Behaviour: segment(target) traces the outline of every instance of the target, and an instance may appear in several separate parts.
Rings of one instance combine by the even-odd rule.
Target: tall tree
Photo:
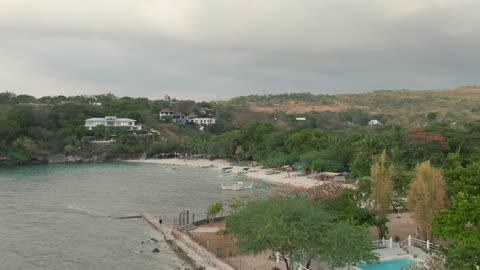
[[[434,219],[433,226],[433,232],[438,235],[450,240],[448,247],[445,251],[447,265],[450,269],[475,270],[480,268],[480,213],[479,209],[480,203],[480,195],[458,192],[452,199],[449,209],[443,211]]]
[[[425,239],[432,238],[432,220],[446,205],[445,199],[446,195],[445,185],[443,179],[442,174],[440,170],[432,167],[428,160],[417,165],[416,170],[416,175],[413,179],[408,192],[407,193],[408,198],[407,205],[408,210],[412,212],[413,219],[420,225]]]
[[[321,205],[313,204],[308,200],[302,197],[293,197],[275,196],[248,203],[238,212],[227,219],[227,231],[237,236],[239,247],[245,251],[257,253],[266,250],[279,252],[288,269],[293,269],[296,262],[307,262],[307,268],[313,258],[328,260],[330,267],[351,265],[363,261],[371,261],[376,259],[371,250],[366,230],[362,227],[341,222],[337,223]],[[347,245],[355,246],[355,248],[345,249]],[[348,250],[348,252],[340,252],[339,249]]]
[[[372,189],[371,199],[373,203],[373,208],[377,211],[380,216],[385,217],[388,213],[390,209],[392,201],[392,177],[394,173],[394,169],[392,165],[387,164],[386,153],[384,150],[383,152],[376,162],[372,165],[371,169]]]
[[[280,254],[287,267],[288,270],[292,270],[294,264],[317,256],[327,231],[335,226],[331,218],[322,207],[311,204],[306,199],[280,196],[275,196],[250,202],[237,213],[227,218],[226,225],[227,231],[237,237],[239,248],[245,252],[259,253],[267,250],[271,250]]]
[[[330,270],[332,270],[336,267],[342,267],[349,266],[362,262],[371,262],[379,259],[371,251],[371,244],[368,238],[368,233],[364,227],[351,225],[346,223],[338,223],[335,227],[328,231],[324,241],[323,249],[319,252],[321,260],[326,262]]]

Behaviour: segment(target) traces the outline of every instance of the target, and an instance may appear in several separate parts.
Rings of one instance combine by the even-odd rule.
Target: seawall
[[[158,220],[148,213],[145,212],[141,214],[144,219],[163,235],[165,240],[179,255],[196,269],[213,270],[235,270],[234,268],[218,258],[212,253],[194,241],[187,235],[177,229],[168,227],[163,224],[160,224]]]

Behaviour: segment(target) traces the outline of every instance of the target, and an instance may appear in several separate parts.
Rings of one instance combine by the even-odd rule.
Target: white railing
[[[373,249],[374,249],[393,248],[394,246],[393,239],[390,237],[388,240],[384,239],[376,240],[371,242],[371,245]]]
[[[429,240],[425,241],[420,239],[414,238],[409,235],[410,236],[406,239],[400,242],[399,245],[402,248],[404,248],[413,246],[429,252],[439,253],[440,251],[440,246],[432,243]]]
[[[393,238],[387,239],[383,239],[370,242],[373,249],[377,249],[390,248],[397,247],[405,249],[412,246],[419,248],[427,252],[439,253],[440,251],[440,246],[432,243],[429,240],[425,241],[420,239],[414,238],[409,235],[409,237],[398,243],[394,243],[392,239]]]

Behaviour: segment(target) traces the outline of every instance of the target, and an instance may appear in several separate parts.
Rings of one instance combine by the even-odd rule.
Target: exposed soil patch
[[[249,104],[251,111],[255,112],[270,113],[274,113],[283,112],[289,114],[302,114],[310,112],[320,112],[324,111],[339,112],[345,111],[352,108],[359,109],[369,112],[372,110],[366,106],[362,106],[352,105],[347,103],[341,102],[336,102],[333,104],[321,104],[307,103],[295,101],[288,101],[286,102],[273,104],[271,105],[261,105]]]
[[[221,259],[237,269],[271,269],[274,267],[278,267],[284,270],[283,265],[275,263],[272,252],[265,252],[257,255],[249,254],[241,254],[240,250],[235,245],[235,239],[229,235],[224,235],[221,231],[216,233],[208,232],[191,232],[190,235],[192,239],[212,252]],[[199,230],[202,231],[208,231],[208,228],[217,226],[221,229],[225,228],[223,222],[217,222],[215,223],[208,224],[198,227],[205,227],[205,230]]]

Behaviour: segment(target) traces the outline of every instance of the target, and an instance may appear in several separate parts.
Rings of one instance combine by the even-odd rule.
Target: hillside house
[[[165,109],[161,109],[159,113],[160,119],[165,119],[167,117],[172,117],[175,113],[175,111],[169,108],[163,108]]]
[[[346,180],[345,177],[346,173],[325,172],[319,172],[321,173],[315,173],[308,176],[308,178],[323,181],[333,181],[331,182],[337,181],[341,182]]]
[[[92,130],[96,127],[100,125],[102,125],[111,130],[125,130],[130,131],[139,130],[143,129],[141,125],[137,125],[135,124],[136,120],[131,119],[127,118],[118,118],[115,116],[106,116],[103,118],[94,118],[86,119],[85,122],[85,127],[90,130]]]
[[[298,123],[302,123],[306,121],[306,118],[304,117],[296,117],[297,124]]]
[[[185,124],[187,122],[188,116],[185,115],[181,113],[175,113],[171,116],[172,118],[172,122],[176,123],[177,124]]]
[[[201,126],[205,126],[213,124],[215,124],[216,120],[215,118],[209,117],[200,117],[196,115],[192,114],[187,116],[181,113],[177,113],[173,110],[171,109],[162,109],[159,114],[161,120],[165,120],[167,117],[171,117],[173,123],[180,124],[196,124]]]
[[[210,117],[214,115],[215,111],[212,109],[204,107],[203,107],[199,109],[199,112],[205,116]]]
[[[188,120],[190,123],[194,123],[198,125],[206,125],[215,124],[215,118],[209,118],[193,117],[195,118],[191,118]]]

